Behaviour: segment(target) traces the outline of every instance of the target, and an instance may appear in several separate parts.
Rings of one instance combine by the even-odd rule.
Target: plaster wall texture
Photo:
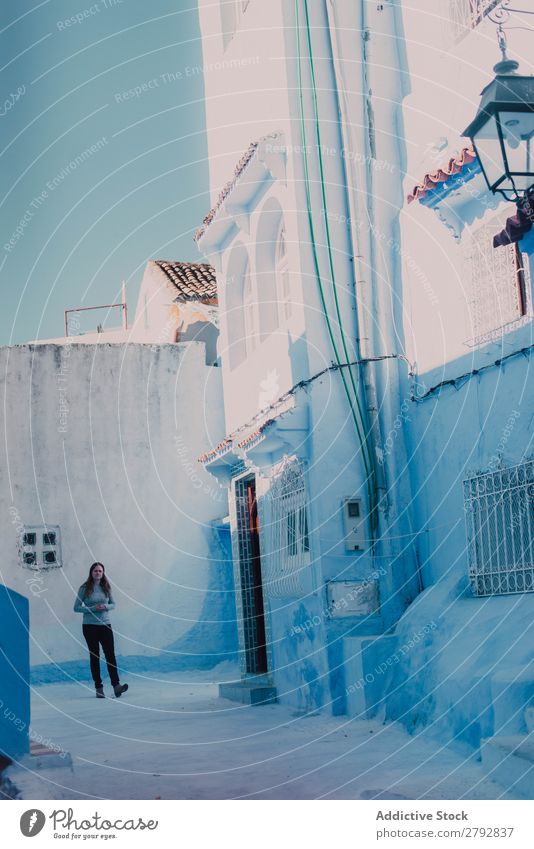
[[[31,600],[31,664],[54,663],[86,657],[79,616],[72,611],[74,595],[93,561],[102,560],[109,574],[118,608],[112,614],[119,655],[155,655],[191,630],[197,622],[210,584],[210,558],[221,559],[211,522],[227,514],[226,496],[195,462],[199,453],[219,438],[222,430],[220,371],[204,365],[204,346],[198,342],[185,345],[29,345],[0,349],[3,404],[2,464],[6,469],[1,494],[0,526],[5,545],[1,573],[2,580]],[[37,573],[21,566],[19,546],[22,526],[48,524],[60,526],[63,567]],[[200,655],[211,648],[208,640],[197,648]]]
[[[399,349],[399,261],[392,245],[375,257],[367,246],[365,267],[355,267],[356,254],[362,253],[350,233],[351,206],[347,192],[347,161],[352,156],[360,168],[349,184],[367,214],[371,191],[369,143],[359,111],[367,108],[363,97],[352,98],[348,119],[357,129],[346,147],[339,126],[339,103],[326,10],[309,3],[312,44],[320,121],[320,138],[313,117],[312,79],[301,3],[301,60],[304,137],[302,130],[294,7],[285,4],[249,5],[225,51],[218,21],[208,3],[199,4],[206,65],[225,59],[235,65],[206,77],[207,116],[213,202],[226,181],[232,178],[236,161],[249,142],[276,131],[286,149],[286,177],[249,191],[250,197],[228,239],[214,248],[214,262],[220,262],[221,351],[227,433],[246,423],[265,404],[265,383],[272,391],[273,400],[298,381],[330,367],[335,358],[324,312],[330,317],[333,338],[344,362],[358,359],[355,284],[385,288],[381,298],[367,306],[365,335],[368,353],[396,353]],[[330,372],[297,395],[297,404],[308,408],[309,431],[296,452],[308,462],[310,538],[315,559],[310,593],[301,598],[269,603],[275,662],[275,680],[282,693],[294,693],[296,706],[308,702],[335,704],[336,713],[343,710],[343,635],[380,633],[385,623],[393,623],[415,593],[413,546],[399,559],[391,548],[380,550],[378,561],[384,617],[370,616],[335,622],[325,615],[327,580],[362,580],[378,570],[368,550],[358,555],[344,552],[341,506],[344,497],[360,495],[367,501],[361,450],[339,372]],[[292,282],[292,314],[252,349],[241,364],[231,367],[229,350],[236,337],[230,314],[235,301],[230,288],[238,282],[244,251],[249,255],[255,320],[259,327],[268,261],[262,246],[276,237],[276,230],[262,225],[277,203],[283,212]],[[376,37],[374,50],[389,50],[387,68],[371,81],[382,124],[397,120],[402,90],[397,69],[401,58],[390,50],[392,20],[387,25],[378,16],[372,21]],[[398,139],[383,133],[373,139],[373,155],[395,163],[396,171],[381,177],[380,200],[384,209],[368,212],[377,219],[379,229],[397,241],[400,179]],[[337,23],[344,84],[349,91],[362,91],[362,83],[353,77],[364,51],[362,21],[354,4],[342,4]],[[402,395],[397,364],[394,368],[383,367],[378,383],[384,434],[388,435]],[[390,507],[386,533],[401,537],[410,525],[404,509],[412,500],[405,487]],[[402,434],[395,455],[385,457],[386,472],[395,483],[405,455]],[[295,621],[317,621],[313,633],[294,631]],[[304,184],[306,166],[309,177],[312,230]],[[305,678],[328,684],[320,694],[318,687],[306,690]],[[258,56],[253,68],[239,67],[239,61]],[[358,393],[362,397],[363,377],[353,370]],[[376,281],[366,272],[377,266]],[[321,186],[321,165],[324,177],[324,195]],[[318,284],[318,271],[323,289],[322,296]],[[358,63],[353,62],[357,44]]]
[[[464,253],[469,234],[496,216],[495,234],[501,229],[507,216],[515,214],[513,206],[488,192],[482,178],[472,179],[443,202],[439,214],[416,202],[406,205],[406,197],[427,173],[435,172],[471,142],[460,134],[475,116],[480,100],[480,92],[494,77],[492,69],[500,57],[494,24],[486,17],[477,27],[455,42],[451,25],[443,12],[445,6],[437,0],[431,0],[421,8],[402,3],[402,16],[407,48],[406,78],[409,74],[409,91],[403,102],[403,122],[407,140],[404,208],[402,214],[402,243],[399,250],[405,288],[404,323],[409,358],[416,362],[421,375],[469,352],[473,335],[470,272]],[[507,31],[509,56],[520,62],[519,74],[534,73],[530,33],[519,27]],[[461,232],[461,240],[455,239],[449,225]]]
[[[482,737],[500,733],[525,733],[524,710],[534,695],[534,678],[529,636],[534,600],[533,593],[474,598],[468,583],[468,557],[462,481],[471,474],[514,466],[531,456],[533,383],[531,355],[528,351],[446,388],[419,403],[409,402],[409,471],[412,482],[415,537],[424,591],[410,606],[395,629],[397,645],[413,644],[389,669],[387,685],[382,675],[382,693],[387,690],[387,717],[401,720],[412,730],[428,725],[447,738],[461,739],[476,746]],[[438,215],[418,202],[405,206],[401,216],[400,256],[404,283],[403,324],[409,359],[417,364],[417,393],[484,367],[533,344],[531,321],[481,345],[472,344],[471,269],[464,250],[470,233],[496,215],[495,233],[515,208],[492,197],[475,178],[451,194]],[[470,142],[459,135],[477,111],[480,89],[492,79],[492,67],[498,57],[494,25],[486,20],[455,44],[448,21],[443,19],[436,1],[421,10],[403,4],[403,18],[409,55],[410,91],[404,102],[403,117],[408,142],[405,194]],[[509,53],[520,60],[522,73],[532,73],[530,35],[518,30],[509,31]],[[529,234],[520,244],[532,282],[533,237]],[[414,641],[412,636],[426,629],[424,636]]]
[[[269,5],[250,3],[239,21],[236,33],[225,48],[218,8],[207,0],[199,0],[199,14],[202,40],[207,129],[212,203],[216,202],[220,190],[233,177],[235,165],[250,143],[266,134],[288,128],[288,112],[285,61],[283,4],[277,0]]]

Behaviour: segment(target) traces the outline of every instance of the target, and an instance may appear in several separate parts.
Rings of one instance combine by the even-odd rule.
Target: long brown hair
[[[83,586],[85,587],[84,592],[84,598],[92,593],[95,583],[92,574],[93,570],[96,566],[100,566],[103,570],[104,573],[101,579],[100,584],[104,593],[109,596],[111,589],[110,584],[105,574],[105,568],[103,564],[99,562],[96,562],[91,565],[89,572],[89,576]]]

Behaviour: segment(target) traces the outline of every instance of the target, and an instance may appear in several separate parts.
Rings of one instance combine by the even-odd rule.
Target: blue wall
[[[534,697],[534,593],[478,598],[472,595],[468,579],[468,564],[462,482],[470,473],[516,465],[533,455],[532,435],[534,383],[531,353],[524,353],[474,376],[456,388],[448,386],[421,403],[412,405],[414,455],[411,460],[417,495],[415,499],[417,542],[425,589],[400,620],[395,631],[399,643],[412,645],[394,665],[394,676],[387,699],[387,717],[402,722],[411,730],[430,725],[450,739],[459,739],[476,746],[481,738],[496,734],[525,733],[524,709]],[[423,375],[427,387],[444,378],[461,374],[532,344],[532,325],[528,325],[501,340],[446,366],[445,374]]]
[[[329,672],[324,649],[325,643],[325,625],[324,606],[317,594],[311,594],[301,599],[269,599],[270,624],[274,665],[273,678],[277,691],[278,701],[291,706],[299,713],[305,714],[316,710],[330,703]]]
[[[29,751],[30,700],[29,681],[29,604],[27,598],[9,589],[4,585],[0,585],[0,753],[13,760]]]
[[[212,538],[208,584],[205,600],[197,622],[178,640],[168,646],[157,656],[120,655],[117,659],[121,677],[126,678],[128,673],[153,672],[169,672],[183,670],[210,669],[225,661],[237,663],[238,640],[237,635],[235,598],[229,525],[213,522],[212,527]],[[71,679],[91,681],[88,658],[80,660],[32,666],[31,677],[32,683],[50,683]]]
[[[233,579],[233,565],[231,545],[230,525],[214,522],[212,526],[212,541],[209,565],[209,577],[205,600],[198,619],[194,626],[177,641],[164,649],[162,655],[174,658],[176,669],[208,669],[226,661],[237,662],[238,645],[235,594]]]

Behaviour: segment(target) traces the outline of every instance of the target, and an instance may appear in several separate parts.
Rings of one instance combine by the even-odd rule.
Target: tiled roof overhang
[[[408,204],[416,200],[422,201],[430,194],[445,183],[453,183],[452,189],[457,182],[450,179],[460,175],[458,182],[462,182],[462,178],[478,172],[480,168],[474,149],[470,146],[462,149],[458,156],[450,158],[446,165],[434,172],[430,172],[425,175],[422,182],[416,185],[407,197]],[[475,168],[469,168],[473,163],[476,163]]]
[[[273,133],[262,137],[258,140],[251,143],[236,165],[232,179],[223,187],[215,204],[207,215],[194,237],[198,247],[215,263],[218,254],[232,239],[240,228],[248,232],[250,213],[273,181],[279,179],[285,182],[287,153],[283,133]]]
[[[154,262],[176,288],[178,296],[177,300],[188,302],[199,302],[217,305],[217,282],[214,268],[207,263],[177,262],[173,261],[155,260]]]
[[[465,227],[483,218],[488,210],[497,209],[502,200],[499,195],[493,195],[489,190],[478,159],[475,155],[473,148],[463,148],[459,155],[449,159],[446,165],[435,172],[426,174],[423,182],[417,185],[408,196],[409,204],[417,199],[422,206],[432,209],[456,241],[460,241]]]
[[[408,203],[418,200],[424,205],[435,209],[443,223],[451,230],[455,238],[459,238],[462,227],[462,215],[458,214],[461,208],[465,211],[466,205],[482,197],[480,190],[468,192],[464,200],[459,200],[462,186],[475,177],[482,181],[482,171],[473,147],[465,147],[457,157],[449,159],[447,165],[435,172],[427,173],[421,183],[417,185],[407,197]],[[518,208],[516,214],[508,218],[504,229],[494,237],[493,244],[494,248],[511,244],[520,241],[532,228],[534,221],[534,192],[531,192],[530,203]],[[487,190],[485,200],[479,211],[479,216],[488,208],[496,208],[500,200]]]
[[[292,390],[268,407],[255,415],[252,420],[238,428],[211,450],[201,455],[198,459],[220,482],[228,484],[237,461],[244,461],[248,465],[255,465],[258,469],[271,466],[285,454],[296,453],[303,458],[308,450],[307,439],[309,432],[308,408],[306,403],[298,403]]]
[[[265,410],[260,411],[252,420],[235,431],[224,439],[215,447],[198,458],[200,463],[207,464],[219,457],[223,456],[234,448],[243,449],[250,443],[257,442],[266,428],[274,421],[284,414],[294,409],[295,405],[295,397],[291,395],[280,400]]]

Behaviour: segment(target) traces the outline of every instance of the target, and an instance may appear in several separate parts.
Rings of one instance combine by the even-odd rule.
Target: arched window
[[[250,267],[247,250],[241,242],[235,246],[230,255],[225,277],[225,317],[227,332],[227,350],[222,353],[223,358],[228,356],[230,369],[234,369],[243,362],[246,357],[256,345],[256,315]]]
[[[248,356],[256,347],[257,343],[257,332],[256,319],[255,302],[252,283],[252,277],[250,271],[250,265],[247,263],[244,279],[243,292],[243,302],[244,322],[245,340],[246,352]]]
[[[271,197],[266,202],[261,210],[255,237],[256,245],[256,272],[259,331],[262,340],[285,324],[291,313],[291,292],[284,213],[278,199]]]
[[[281,318],[287,320],[290,318],[292,309],[291,298],[291,292],[288,260],[287,255],[287,246],[285,228],[282,221],[279,231],[276,248],[276,273],[278,288],[278,294],[281,311]]]

